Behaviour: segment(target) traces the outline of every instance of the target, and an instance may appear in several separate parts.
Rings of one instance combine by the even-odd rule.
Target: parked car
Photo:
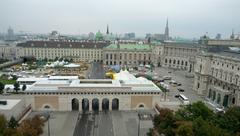
[[[171,80],[173,78],[170,76],[164,76],[163,79],[166,80]]]
[[[178,88],[179,93],[180,92],[184,92],[185,90],[181,88]]]
[[[173,84],[178,83],[174,80],[172,80],[168,83]]]
[[[177,86],[181,86],[182,84],[181,83],[177,83]]]
[[[223,107],[216,107],[215,110],[216,113],[225,113],[225,111]]]
[[[174,96],[176,97],[174,98],[179,98],[179,94],[178,94]]]

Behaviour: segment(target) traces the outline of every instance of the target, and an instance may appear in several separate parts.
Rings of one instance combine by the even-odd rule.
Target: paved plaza
[[[78,114],[78,112],[74,111],[76,112],[72,111],[74,112],[51,112],[50,115],[49,124],[50,136],[72,136],[76,125]],[[43,134],[40,136],[49,136],[48,133],[48,123],[46,120],[43,130]]]
[[[138,134],[138,125],[139,127],[139,135],[141,136],[145,136],[149,129],[153,127],[152,120],[140,120],[140,123],[139,121],[138,112],[136,111],[106,111],[108,112],[87,113],[83,114],[79,114],[79,119],[75,129],[74,136],[137,136]],[[153,114],[155,113],[152,111],[143,111]]]

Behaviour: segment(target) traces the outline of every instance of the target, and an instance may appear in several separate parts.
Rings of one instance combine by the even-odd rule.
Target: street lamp
[[[140,114],[138,112],[138,136],[140,136]]]
[[[48,109],[48,136],[50,136],[50,111]]]

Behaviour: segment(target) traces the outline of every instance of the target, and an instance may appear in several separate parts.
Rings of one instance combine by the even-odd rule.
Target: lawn
[[[4,84],[13,84],[17,81],[15,80],[9,80],[0,78],[0,82]]]

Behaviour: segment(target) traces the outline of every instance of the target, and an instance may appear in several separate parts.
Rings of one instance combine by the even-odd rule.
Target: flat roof
[[[6,100],[7,101],[7,105],[0,105],[0,110],[10,110],[22,100],[20,99],[0,99],[0,101],[2,101]]]
[[[77,90],[82,88],[122,88],[130,88],[132,92],[133,91],[149,91],[160,92],[161,90],[151,81],[145,78],[141,77],[137,78],[131,74],[127,71],[119,71],[121,72],[116,74],[116,78],[115,80],[109,79],[80,79],[72,78],[75,76],[68,76],[70,77],[68,80],[66,75],[64,78],[61,75],[59,79],[58,77],[53,78],[57,80],[51,80],[47,79],[43,80],[39,80],[29,87],[25,92],[30,92],[34,91],[43,92],[52,92],[65,91],[73,88]],[[67,79],[66,80],[61,80],[63,79]]]

